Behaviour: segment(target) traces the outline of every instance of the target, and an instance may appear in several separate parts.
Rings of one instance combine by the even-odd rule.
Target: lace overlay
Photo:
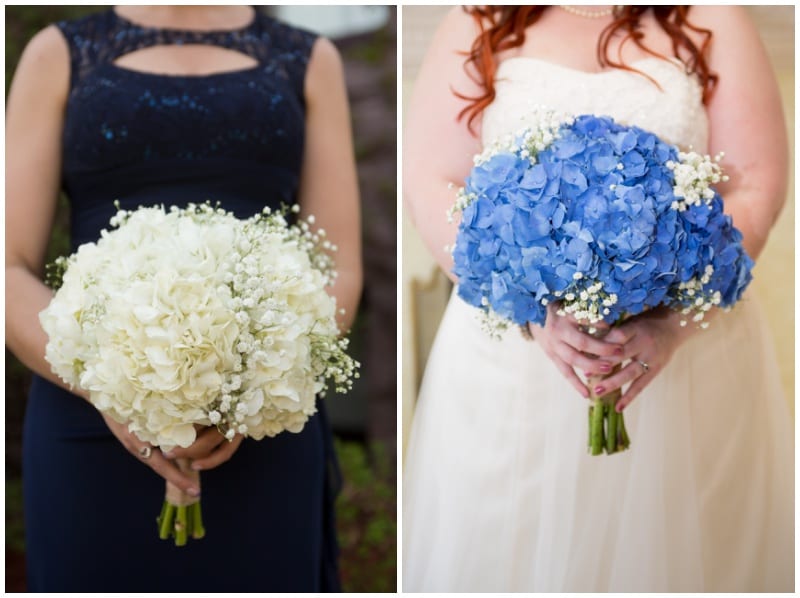
[[[101,171],[141,161],[188,160],[216,157],[227,157],[282,165],[290,171],[299,169],[304,131],[304,77],[315,35],[278,22],[257,11],[251,24],[234,31],[189,31],[144,27],[128,21],[111,10],[81,19],[57,23],[69,44],[71,61],[71,86],[67,108],[64,136],[64,167],[68,185],[72,174]],[[255,67],[206,75],[164,75],[118,67],[113,62],[121,56],[153,45],[209,44],[239,52],[258,61]]]
[[[161,203],[168,205],[203,201],[218,202],[244,218],[269,205],[275,207],[296,202],[304,150],[305,128],[304,90],[306,70],[316,35],[278,22],[258,11],[247,26],[233,31],[189,31],[143,27],[118,16],[113,9],[57,24],[68,43],[71,59],[71,86],[66,108],[62,147],[62,186],[72,203],[72,246],[94,239],[113,214],[115,199],[126,209]],[[254,67],[202,75],[169,75],[129,69],[113,63],[120,56],[155,45],[202,44],[239,52],[257,61]]]
[[[643,72],[659,82],[660,88],[640,73],[617,70],[589,73],[534,58],[517,57],[504,60],[498,68],[495,100],[484,112],[482,137],[486,144],[504,134],[516,130],[526,124],[525,116],[533,105],[542,105],[575,115],[592,113],[601,116],[610,116],[622,124],[639,126],[684,149],[691,147],[700,152],[708,151],[708,121],[702,101],[702,90],[697,80],[686,73],[682,63],[655,58],[647,58],[633,63],[631,67]]]

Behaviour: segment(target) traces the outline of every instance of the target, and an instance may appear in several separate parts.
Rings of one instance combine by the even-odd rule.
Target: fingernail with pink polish
[[[196,488],[192,487],[187,490],[187,493],[191,495],[192,496],[196,497],[200,496],[200,490]]]
[[[605,387],[599,385],[594,388],[594,393],[597,395],[602,395],[605,391]]]

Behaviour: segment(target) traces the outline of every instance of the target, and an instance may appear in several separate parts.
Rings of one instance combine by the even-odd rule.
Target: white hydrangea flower
[[[289,227],[282,213],[267,211],[244,222],[221,209],[192,205],[185,209],[141,208],[133,212],[119,211],[113,220],[120,228],[103,234],[99,242],[82,246],[67,261],[62,286],[39,318],[49,337],[45,355],[56,373],[72,386],[86,389],[96,407],[128,426],[140,439],[163,447],[188,446],[196,439],[196,426],[216,425],[229,440],[237,433],[260,438],[287,430],[299,432],[316,409],[316,397],[331,381],[339,391],[349,390],[359,365],[346,354],[347,342],[338,336],[335,299],[324,290],[335,278],[331,256],[321,249],[325,233],[302,226]]]

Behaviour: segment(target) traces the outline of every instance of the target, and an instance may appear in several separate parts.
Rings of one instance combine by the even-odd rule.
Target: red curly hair
[[[718,78],[708,67],[706,56],[712,37],[711,31],[692,25],[687,18],[690,6],[618,6],[614,12],[614,20],[602,31],[598,40],[597,53],[599,65],[623,69],[641,74],[657,84],[651,77],[624,64],[620,56],[615,62],[608,55],[610,41],[619,30],[626,34],[619,49],[626,41],[631,40],[644,51],[660,58],[664,56],[646,47],[642,41],[644,35],[640,29],[640,18],[651,9],[658,24],[671,37],[673,54],[680,59],[679,49],[688,53],[688,59],[683,61],[688,72],[697,75],[703,88],[703,102],[708,103]],[[497,66],[496,55],[502,51],[521,46],[525,42],[526,29],[536,23],[549,6],[492,6],[464,7],[473,18],[481,31],[466,54],[465,69],[471,78],[485,90],[482,95],[470,97],[454,92],[456,96],[469,102],[459,115],[459,119],[467,116],[470,130],[475,119],[495,98],[495,77]],[[699,48],[688,35],[687,30],[700,34],[704,38]],[[471,64],[474,72],[469,71]]]

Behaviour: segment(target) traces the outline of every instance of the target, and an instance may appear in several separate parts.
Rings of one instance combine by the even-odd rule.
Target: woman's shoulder
[[[465,7],[458,6],[450,9],[444,16],[438,26],[432,43],[442,46],[447,46],[461,50],[466,50],[470,47],[476,36],[480,32],[476,15],[478,13],[469,13]]]
[[[69,62],[69,50],[68,43],[57,24],[51,24],[38,32],[28,41],[20,57],[16,71],[34,69],[39,73],[55,74],[57,71],[68,70]]]
[[[720,76],[731,76],[731,72],[742,74],[770,68],[769,60],[759,31],[749,9],[745,6],[716,5],[712,6],[692,6],[688,14],[688,20],[694,27],[711,31],[712,41],[710,47],[710,65],[713,70],[725,71]]]
[[[737,5],[691,5],[688,14],[689,20],[694,23],[705,25],[712,25],[717,21],[720,25],[735,21],[749,22],[750,18],[748,10],[745,6]]]
[[[330,90],[332,85],[339,85],[344,79],[344,68],[340,53],[333,42],[327,38],[318,36],[313,46],[309,59],[305,81],[305,93],[307,98],[317,96],[322,98]]]
[[[60,103],[66,100],[70,69],[70,52],[67,42],[55,24],[51,24],[34,35],[25,46],[14,72],[12,87],[24,89],[23,95],[40,100],[44,97],[53,97]]]
[[[735,40],[743,36],[750,38],[758,36],[757,30],[747,7],[739,5],[692,5],[688,13],[688,20],[693,26],[702,28],[711,31],[716,38]]]

